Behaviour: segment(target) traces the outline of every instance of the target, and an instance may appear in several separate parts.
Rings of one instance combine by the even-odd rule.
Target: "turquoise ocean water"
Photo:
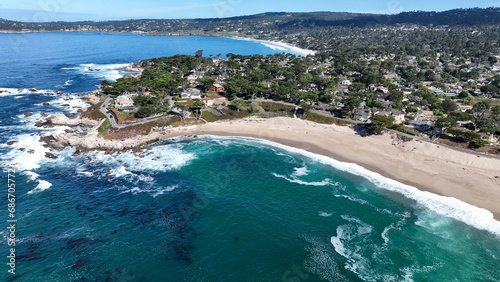
[[[172,55],[178,53],[192,54],[202,48],[205,55],[222,53],[268,54],[276,51],[259,43],[223,38],[191,37],[153,37],[122,34],[72,33],[49,33],[45,34],[0,34],[0,88],[5,88],[0,95],[0,152],[3,169],[1,176],[3,196],[0,219],[7,227],[7,164],[16,167],[16,277],[8,273],[8,229],[1,230],[2,278],[18,281],[500,281],[500,223],[492,219],[491,213],[452,199],[421,192],[356,166],[267,141],[247,138],[205,136],[178,138],[151,145],[147,153],[138,155],[131,152],[109,155],[95,152],[73,156],[74,150],[69,148],[56,153],[57,159],[44,158],[46,150],[38,142],[39,136],[66,128],[41,129],[34,126],[41,112],[75,114],[75,106],[86,107],[82,101],[44,94],[58,89],[67,93],[78,93],[91,90],[104,78],[112,79],[124,74],[117,70],[127,63],[151,57]],[[36,87],[39,92],[19,91],[19,87]],[[87,67],[100,68],[99,72],[89,72]],[[25,117],[23,112],[33,112],[33,116]]]

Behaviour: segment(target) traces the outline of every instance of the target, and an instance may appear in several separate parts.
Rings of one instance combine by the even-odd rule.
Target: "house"
[[[145,96],[149,96],[150,95],[150,91],[147,91],[143,93]]]
[[[494,134],[490,134],[482,133],[481,135],[481,139],[487,141],[492,144],[497,144],[499,140]]]
[[[397,124],[401,124],[405,122],[406,121],[405,116],[405,114],[401,111],[393,109],[391,112],[391,114],[395,119],[394,123]]]
[[[346,79],[347,80],[343,80],[341,83],[341,85],[345,86],[349,86],[353,84],[352,83],[351,81]]]
[[[129,96],[124,96],[118,96],[115,100],[115,108],[122,110],[126,108],[129,108],[134,106],[134,102],[133,101]]]
[[[348,86],[344,85],[340,85],[338,89],[339,91],[344,93],[347,94],[349,93]]]
[[[392,72],[385,72],[387,73],[383,75],[385,79],[394,79],[398,78],[398,75],[396,73]]]
[[[427,131],[431,130],[434,126],[435,125],[433,121],[429,119],[419,117],[415,119],[408,122],[409,125],[414,128],[420,131]]]
[[[377,91],[374,96],[376,100],[381,101],[379,102],[383,102],[387,100],[390,95],[390,93],[383,92],[381,91]]]
[[[181,98],[186,99],[201,99],[201,90],[194,88],[190,88],[185,90],[181,93]]]
[[[223,92],[224,90],[224,86],[221,85],[217,83],[212,85],[211,85],[209,89],[210,92]]]
[[[372,115],[371,114],[371,110],[367,109],[369,110],[364,110],[354,116],[354,119],[359,121],[364,122],[368,121]]]
[[[229,104],[229,100],[225,97],[219,97],[221,98],[216,98],[212,99],[214,100],[214,105],[225,105]]]
[[[418,118],[430,119],[434,119],[434,115],[433,111],[431,111],[419,110],[419,111],[416,116]]]
[[[202,103],[203,101],[207,107],[213,106],[214,104],[214,100],[213,98],[209,98],[205,97],[201,99]]]
[[[466,112],[468,110],[472,110],[473,107],[471,106],[464,105],[460,105],[459,108],[462,112]]]

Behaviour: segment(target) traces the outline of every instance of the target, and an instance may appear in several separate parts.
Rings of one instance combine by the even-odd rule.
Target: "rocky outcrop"
[[[74,119],[68,118],[66,115],[59,113],[51,116],[48,120],[54,125],[79,126],[77,125],[91,126],[95,126],[100,123],[99,121],[93,120],[86,118],[72,118]]]
[[[93,105],[99,104],[101,99],[98,97],[94,95],[90,94],[88,95],[82,99],[85,99],[83,100]]]
[[[98,135],[98,129],[99,124],[88,130],[87,134],[83,135],[75,135],[72,133],[55,133],[51,135],[40,138],[40,141],[50,148],[61,149],[68,146],[77,148],[78,153],[95,150],[105,151],[109,153],[139,148],[140,146],[169,138],[173,136],[183,135],[187,135],[193,131],[197,126],[181,127],[174,128],[170,127],[153,128],[148,135],[138,135],[134,137],[121,140],[108,140]]]

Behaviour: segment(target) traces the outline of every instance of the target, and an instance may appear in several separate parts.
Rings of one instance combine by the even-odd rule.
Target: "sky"
[[[255,14],[265,12],[305,12],[322,11],[394,14],[405,11],[443,11],[457,8],[490,7],[500,7],[500,0],[404,0],[359,0],[355,1],[335,0],[235,0],[193,0],[189,1],[155,0],[0,0],[0,18],[28,22],[72,21],[91,20],[97,21],[108,20],[143,19],[178,19],[201,18],[220,18]]]

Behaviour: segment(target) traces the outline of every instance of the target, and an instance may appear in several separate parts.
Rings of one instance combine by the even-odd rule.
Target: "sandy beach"
[[[254,41],[259,42],[273,49],[277,49],[275,48],[278,47],[278,49],[285,49],[281,51],[283,52],[292,52],[303,56],[312,55],[313,55],[317,52],[313,50],[304,49],[284,42],[278,41],[261,40],[242,37],[232,37],[237,39],[242,40]],[[279,51],[281,50],[276,50]]]
[[[453,197],[472,205],[489,210],[494,214],[495,219],[500,220],[500,159],[458,151],[434,144],[412,140],[405,142],[389,134],[378,136],[360,137],[352,128],[333,125],[324,125],[298,119],[286,118],[261,119],[251,118],[236,121],[211,123],[192,128],[189,130],[171,134],[176,136],[188,133],[198,135],[243,136],[264,139],[305,150],[333,158],[339,161],[355,163],[384,176],[429,192],[444,196]]]

